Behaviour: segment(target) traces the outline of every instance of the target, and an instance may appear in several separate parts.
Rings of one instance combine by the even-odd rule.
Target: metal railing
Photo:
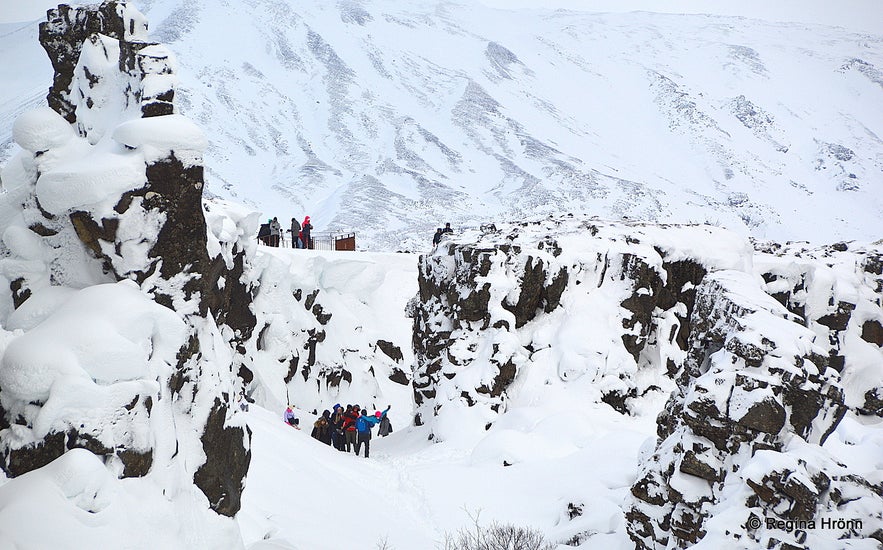
[[[356,251],[356,246],[355,242],[356,232],[343,233],[327,232],[313,232],[311,235],[311,244],[310,248],[316,250],[343,251]],[[291,233],[286,231],[282,236],[279,243],[279,247],[284,248],[292,248],[293,242]],[[270,245],[269,241],[265,238],[258,237],[259,244]]]
[[[326,233],[312,233],[311,238],[312,244],[311,248],[317,250],[351,251],[355,251],[355,233],[345,233],[341,234],[328,232]]]

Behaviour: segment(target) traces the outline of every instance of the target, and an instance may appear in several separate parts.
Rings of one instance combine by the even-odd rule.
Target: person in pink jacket
[[[283,419],[286,423],[295,428],[299,430],[299,420],[294,413],[291,405],[289,405],[286,410],[283,414]]]
[[[310,233],[313,227],[310,222],[310,216],[305,216],[304,220],[301,226],[301,232],[302,236],[303,248],[308,249],[312,249],[310,237]]]

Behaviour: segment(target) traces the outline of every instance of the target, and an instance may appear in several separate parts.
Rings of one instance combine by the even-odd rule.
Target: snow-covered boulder
[[[153,406],[163,393],[157,381],[169,377],[179,350],[185,343],[187,331],[184,321],[172,311],[157,304],[144,295],[132,281],[92,286],[67,295],[61,302],[48,301],[49,307],[30,313],[38,316],[36,327],[10,339],[0,362],[0,401],[5,419],[17,419],[0,433],[0,447],[5,458],[4,469],[9,475],[19,475],[47,464],[71,448],[83,447],[119,465],[118,473],[124,477],[143,476],[150,470],[157,438],[154,432],[168,428],[152,414]],[[42,292],[26,302],[19,310],[25,310],[42,297]]]
[[[25,113],[16,120],[13,127],[13,140],[22,148],[33,153],[43,152],[63,145],[77,136],[77,134],[66,120],[54,110],[45,106]]]

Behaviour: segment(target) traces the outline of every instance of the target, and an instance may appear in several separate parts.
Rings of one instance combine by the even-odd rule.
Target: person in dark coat
[[[441,227],[439,227],[433,237],[432,244],[433,242],[433,247],[437,246],[440,242],[444,233]]]
[[[311,436],[320,441],[328,445],[331,445],[330,426],[330,411],[324,410],[321,417],[318,418],[314,424],[313,430]]]
[[[262,244],[267,245],[269,244],[270,232],[270,222],[273,220],[268,220],[267,224],[261,224],[258,235],[259,240]]]
[[[390,434],[393,430],[391,423],[387,415],[382,415],[382,416],[378,430],[378,436],[385,437]]]
[[[449,233],[453,233],[453,229],[451,227],[450,221],[445,224],[445,228],[441,231],[446,234]]]
[[[310,216],[305,216],[301,229],[302,235],[303,246],[306,250],[312,248],[310,238],[310,233],[313,227],[310,222]]]
[[[291,226],[290,230],[292,243],[292,248],[300,248],[300,241],[301,225],[295,218],[291,218]]]
[[[343,409],[340,404],[334,405],[330,420],[331,437],[332,445],[335,448],[339,450],[343,450],[343,446],[344,436],[342,427],[344,419],[343,413]]]

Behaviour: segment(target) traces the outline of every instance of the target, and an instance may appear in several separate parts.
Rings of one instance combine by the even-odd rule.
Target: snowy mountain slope
[[[535,10],[496,10],[474,2],[394,3],[377,1],[303,2],[256,0],[234,5],[216,1],[147,0],[138,6],[152,21],[152,38],[168,43],[182,65],[177,107],[211,135],[207,178],[209,192],[254,206],[283,219],[310,213],[319,229],[353,228],[361,232],[360,246],[372,249],[421,248],[435,226],[446,219],[461,224],[565,211],[654,220],[707,221],[768,238],[826,240],[879,238],[883,213],[878,177],[882,170],[883,38],[836,28],[713,16],[642,13],[614,14]],[[5,55],[21,38],[9,34],[0,44]],[[21,102],[11,95],[12,109]]]
[[[0,158],[3,162],[11,156],[16,149],[12,137],[12,127],[17,117],[28,110],[45,105],[47,83],[51,82],[52,69],[44,51],[39,46],[37,24],[6,23],[0,25],[0,38],[3,62],[0,66],[3,73],[3,90],[0,94],[0,128],[4,128],[0,135]]]

